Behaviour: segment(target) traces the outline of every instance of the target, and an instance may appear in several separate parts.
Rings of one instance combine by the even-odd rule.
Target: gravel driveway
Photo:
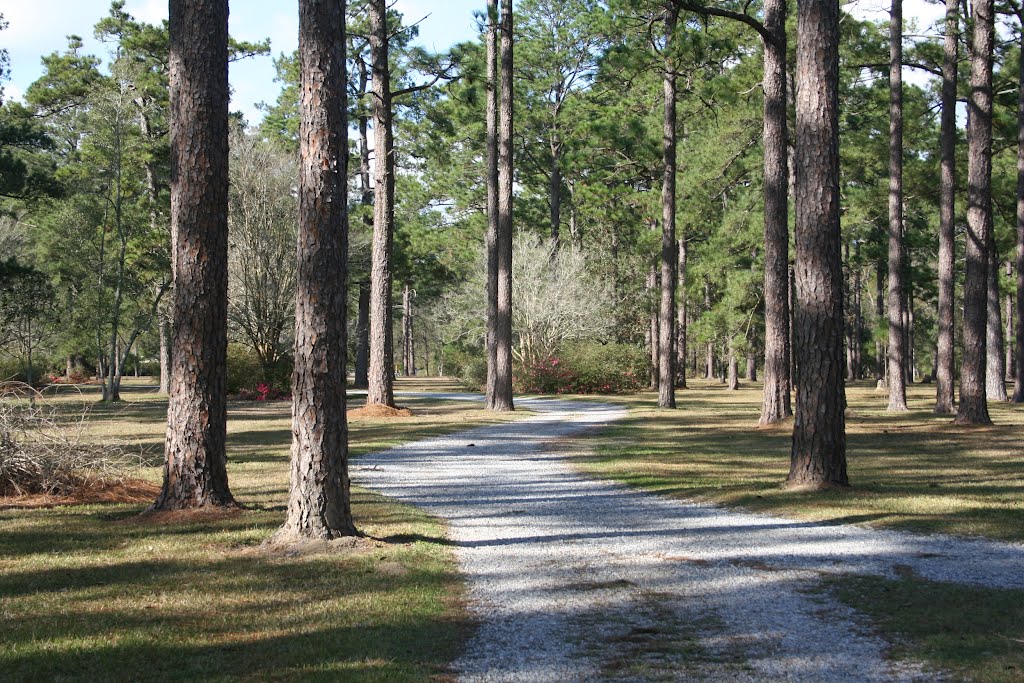
[[[469,586],[470,608],[481,622],[464,655],[452,665],[462,681],[726,680],[860,681],[935,680],[917,664],[886,659],[887,645],[859,615],[816,588],[822,574],[860,573],[893,577],[911,572],[927,579],[997,587],[1024,588],[1024,546],[797,521],[675,501],[581,475],[551,448],[553,442],[626,416],[624,409],[607,405],[546,399],[517,400],[517,405],[537,412],[527,418],[409,444],[359,458],[353,479],[385,494],[417,505],[446,520]]]

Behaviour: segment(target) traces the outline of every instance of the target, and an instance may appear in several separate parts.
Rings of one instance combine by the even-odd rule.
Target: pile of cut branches
[[[60,414],[55,406],[47,406],[35,389],[22,383],[0,382],[0,496],[16,496],[36,494],[67,496],[98,481],[117,481],[125,477],[129,470],[142,464],[141,454],[121,446],[91,442],[86,437],[90,409],[85,406],[73,414]]]

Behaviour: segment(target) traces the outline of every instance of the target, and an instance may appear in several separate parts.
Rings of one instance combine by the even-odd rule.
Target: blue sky
[[[0,0],[0,11],[9,23],[8,29],[0,33],[0,46],[8,49],[11,58],[12,80],[4,85],[7,99],[20,97],[25,88],[41,74],[40,57],[66,47],[65,35],[76,34],[86,39],[86,50],[101,57],[106,55],[107,47],[92,38],[92,26],[109,11],[109,0]],[[421,21],[418,43],[434,50],[442,50],[457,42],[473,38],[477,34],[473,12],[486,6],[485,0],[395,0],[395,8],[404,14],[407,23]],[[270,37],[274,55],[294,50],[297,43],[297,0],[231,0],[230,31],[238,39],[255,40]],[[260,116],[254,105],[261,101],[274,101],[279,90],[270,57],[256,58],[231,65],[231,81],[233,89],[232,110],[242,110],[250,122],[255,122]],[[138,19],[155,23],[167,17],[168,0],[127,0],[126,9]],[[927,28],[943,11],[942,5],[921,0],[905,0],[904,14],[907,20],[918,19],[918,29]],[[857,0],[855,13],[882,20],[886,17],[887,0]],[[923,79],[920,75],[907,73],[911,80]]]
[[[8,29],[0,33],[0,46],[8,49],[11,59],[12,79],[4,85],[6,99],[18,98],[27,86],[41,75],[40,57],[65,48],[67,34],[77,34],[86,40],[86,52],[105,57],[108,47],[92,38],[92,28],[96,21],[108,14],[110,0],[0,0],[0,12],[9,23]],[[394,7],[404,14],[407,24],[421,20],[418,43],[433,50],[442,50],[454,43],[473,38],[477,34],[473,11],[485,7],[485,0],[397,0]],[[236,39],[257,40],[270,37],[273,55],[294,50],[297,44],[297,0],[231,0],[230,31]],[[233,91],[231,110],[242,110],[251,123],[259,118],[256,102],[274,100],[279,90],[270,57],[256,58],[232,65],[230,77]],[[155,23],[167,18],[168,0],[127,0],[126,10],[138,19]]]

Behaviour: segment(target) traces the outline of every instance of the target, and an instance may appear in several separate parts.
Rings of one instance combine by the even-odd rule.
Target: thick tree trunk
[[[370,305],[370,282],[364,281],[359,283],[358,306],[356,333],[356,356],[354,374],[354,388],[364,389],[368,388],[369,352],[369,327]]]
[[[797,394],[789,485],[818,488],[849,485],[846,469],[845,392],[843,377],[843,330],[841,240],[839,218],[838,93],[839,0],[805,0],[798,4],[797,84],[796,126],[797,154],[796,232],[797,310],[795,346],[798,354]]]
[[[938,272],[938,334],[936,372],[936,402],[934,410],[936,414],[951,414],[955,413],[954,396],[954,326],[955,246],[956,145],[956,106],[959,10],[959,0],[946,0],[946,20],[944,44],[940,146],[940,214]]]
[[[999,283],[999,258],[993,232],[990,225],[988,237],[987,300],[987,326],[986,394],[989,401],[1008,401],[1005,383],[1006,371]]]
[[[495,375],[497,360],[495,339],[497,320],[498,294],[498,226],[499,217],[498,188],[498,70],[497,72],[498,0],[487,0],[488,26],[486,37],[487,82],[486,121],[487,169],[486,185],[487,189],[487,221],[486,240],[487,262],[487,323],[485,341],[487,360],[487,373],[485,389],[486,408],[495,409]]]
[[[407,282],[403,290],[403,315],[402,319],[403,331],[403,375],[407,377],[416,375],[415,362],[415,348],[413,314],[413,290]]]
[[[370,337],[367,404],[394,406],[393,376],[394,366],[392,316],[393,294],[393,273],[392,269],[394,224],[394,165],[392,119],[392,105],[388,51],[389,34],[386,22],[387,4],[386,0],[371,0],[368,4],[372,69],[372,105],[374,136],[374,224],[371,263],[370,321]]]
[[[677,312],[676,341],[677,363],[677,389],[687,389],[686,376],[687,358],[688,354],[687,345],[687,310],[686,285],[687,251],[686,237],[678,239],[678,263],[677,278],[678,284],[677,289],[680,294]]]
[[[757,380],[757,372],[756,368],[757,360],[757,354],[752,350],[747,352],[746,361],[746,380],[753,382]]]
[[[513,19],[511,0],[506,0],[502,3],[500,53],[500,99],[498,132],[499,160],[498,198],[499,212],[497,243],[497,305],[494,343],[496,356],[494,410],[505,411],[514,410],[512,384],[512,286],[513,186]]]
[[[994,37],[994,10],[992,0],[976,0],[973,4],[973,24],[970,95],[968,102],[967,140],[968,144],[968,221],[966,237],[966,258],[964,288],[963,357],[960,381],[960,395],[956,423],[963,425],[990,424],[986,393],[986,344],[989,235],[991,225],[992,79],[992,61]]]
[[[309,538],[328,539],[357,534],[351,514],[349,474],[347,469],[346,368],[347,192],[348,135],[346,93],[345,0],[300,0],[299,54],[301,75],[300,128],[299,224],[297,255],[292,434],[289,500],[286,520],[274,537],[280,541]]]
[[[889,81],[890,89],[889,186],[888,296],[887,306],[888,320],[888,343],[887,352],[888,374],[888,411],[906,411],[907,355],[907,339],[904,274],[904,268],[906,260],[903,224],[903,187],[902,44],[902,0],[893,0],[891,4],[890,39],[890,68]]]
[[[664,100],[663,133],[662,236],[661,263],[661,291],[659,343],[658,404],[660,408],[675,408],[675,335],[677,267],[676,222],[676,77],[674,61],[671,56],[678,10],[670,3],[666,10],[666,41],[663,71],[663,94]]]
[[[775,37],[773,41],[764,41],[764,72],[763,76],[764,104],[763,122],[764,162],[765,319],[764,382],[759,424],[771,424],[792,415],[791,390],[791,357],[789,271],[788,194],[789,184],[786,61],[786,0],[766,0],[764,7],[765,28]]]
[[[181,0],[170,4],[169,32],[171,206],[174,300],[171,376],[163,485],[154,509],[179,509],[211,505],[234,506],[226,469],[226,397],[228,202],[228,0]]]

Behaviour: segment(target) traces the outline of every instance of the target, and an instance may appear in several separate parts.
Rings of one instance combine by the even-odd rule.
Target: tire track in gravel
[[[469,589],[470,609],[481,624],[454,668],[462,681],[727,680],[756,681],[907,681],[936,679],[915,663],[888,660],[888,646],[857,613],[816,589],[822,575],[853,573],[896,577],[911,572],[926,579],[1003,588],[1024,588],[1024,546],[940,536],[924,536],[730,511],[721,507],[673,501],[607,481],[591,479],[574,470],[551,444],[626,416],[626,410],[617,406],[552,399],[517,399],[517,405],[537,412],[523,419],[412,443],[359,458],[353,470],[358,483],[423,508],[447,521]],[[447,394],[437,398],[479,399],[472,395]]]

